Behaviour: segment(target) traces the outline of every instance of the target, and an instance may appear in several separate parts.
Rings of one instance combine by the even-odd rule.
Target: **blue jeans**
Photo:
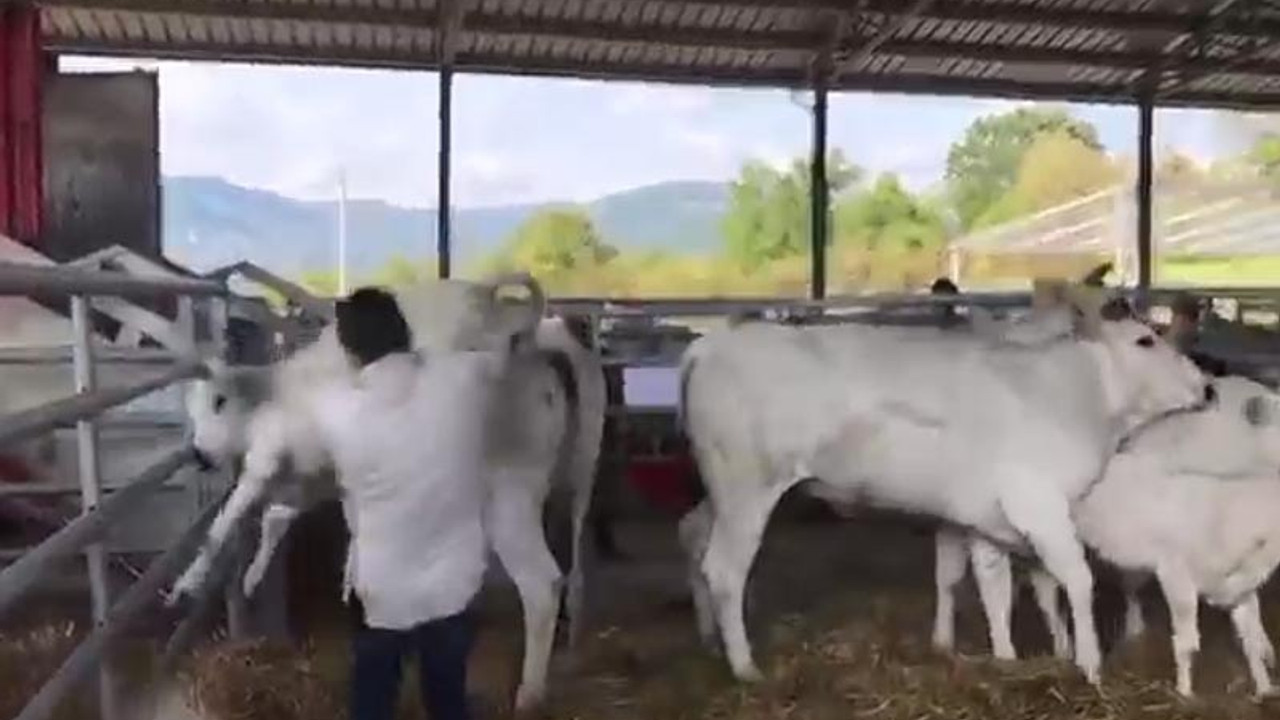
[[[365,624],[358,600],[352,600],[358,623],[353,633],[353,662],[350,676],[350,720],[394,720],[402,675],[402,662],[406,655],[416,652],[420,667],[420,686],[423,704],[432,720],[471,720],[467,697],[467,662],[475,637],[472,619],[467,611],[452,616],[431,621],[406,630],[372,629]]]

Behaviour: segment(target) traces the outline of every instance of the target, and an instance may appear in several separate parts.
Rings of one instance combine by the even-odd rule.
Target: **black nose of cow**
[[[204,472],[209,472],[216,469],[216,463],[207,455],[198,449],[194,449],[194,461],[199,471]]]
[[[1205,384],[1204,391],[1204,401],[1207,403],[1214,403],[1217,399],[1217,393],[1216,388],[1212,382]]]

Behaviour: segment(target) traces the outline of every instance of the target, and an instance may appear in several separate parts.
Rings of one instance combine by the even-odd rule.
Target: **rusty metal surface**
[[[457,71],[788,88],[812,87],[815,58],[829,53],[836,70],[830,89],[1132,102],[1151,80],[1164,104],[1264,108],[1280,101],[1280,11],[1262,0],[1210,3],[1173,3],[1156,0],[941,0],[915,5],[904,0],[501,0],[253,0],[37,0],[43,9],[46,44],[57,51],[175,58],[437,69],[447,57]],[[463,6],[460,25],[445,22],[455,1]]]
[[[61,263],[118,244],[149,257],[158,257],[161,250],[159,217],[158,84],[155,74],[139,73],[51,75],[46,86],[45,177],[47,229],[40,248],[49,258]]]

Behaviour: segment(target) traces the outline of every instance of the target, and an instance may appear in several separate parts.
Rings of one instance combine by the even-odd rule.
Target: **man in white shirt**
[[[333,454],[351,536],[347,571],[357,623],[354,631],[350,707],[351,720],[391,720],[395,715],[404,655],[416,652],[420,664],[423,701],[433,720],[468,720],[465,667],[475,637],[466,609],[480,589],[488,558],[482,518],[486,489],[480,472],[482,420],[488,401],[493,359],[484,353],[454,352],[420,356],[412,351],[410,332],[393,296],[377,289],[360,289],[337,305],[337,329],[340,342],[360,369],[354,380],[323,390],[316,411],[318,424]]]

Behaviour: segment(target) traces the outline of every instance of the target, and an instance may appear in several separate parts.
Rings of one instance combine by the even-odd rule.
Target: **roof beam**
[[[496,35],[539,36],[694,47],[716,47],[746,50],[802,50],[814,47],[823,36],[809,31],[774,31],[743,33],[736,30],[681,28],[651,21],[634,25],[593,21],[552,19],[472,10],[466,14],[466,24],[457,28],[457,32]],[[239,0],[53,0],[38,0],[40,6],[165,15],[176,15],[278,21],[379,26],[436,31],[449,20],[449,14],[417,9],[379,6],[371,7],[338,6],[315,3],[272,0],[265,2],[245,2]],[[445,7],[459,7],[462,0],[443,0]]]
[[[436,28],[438,47],[442,66],[452,65],[456,53],[463,22],[463,18],[467,10],[467,0],[439,0],[441,9],[439,21]]]
[[[733,30],[675,28],[652,22],[628,27],[620,24],[531,18],[473,11],[466,13],[466,25],[461,24],[465,0],[444,0],[446,13],[387,7],[359,8],[276,1],[246,3],[238,0],[115,0],[41,0],[46,7],[80,8],[164,15],[172,14],[205,17],[238,17],[274,21],[337,23],[417,29],[436,33],[445,55],[456,52],[458,37],[465,34],[527,36],[688,47],[713,47],[754,51],[789,51],[808,53],[830,42],[830,33],[792,30],[743,33]],[[854,68],[877,53],[914,58],[961,59],[1036,64],[1062,64],[1145,71],[1160,64],[1163,56],[1148,52],[1086,51],[1037,47],[1000,47],[986,44],[896,40],[892,39],[913,17],[935,17],[951,4],[918,0],[906,11],[889,16],[888,24],[861,45],[850,49],[851,56],[839,61],[842,68]],[[1232,64],[1232,73],[1280,75],[1280,62],[1242,57]],[[1221,59],[1188,58],[1179,66],[1189,73],[1212,74]],[[1181,19],[1181,38],[1192,30]],[[74,46],[74,38],[64,42]],[[870,0],[873,6],[881,0]]]
[[[519,60],[499,55],[459,53],[454,61],[459,72],[464,72],[681,83],[733,87],[799,87],[806,81],[806,72],[795,68],[764,68],[745,73],[740,68],[724,67],[691,68],[683,65],[592,62],[554,58]],[[158,58],[235,61],[286,64],[314,64],[426,70],[438,69],[437,55],[399,53],[383,49],[282,47],[273,45],[147,41],[115,42],[95,40],[77,42],[74,46],[52,43],[50,50],[95,54]],[[985,96],[1123,104],[1133,103],[1134,97],[1124,86],[1083,83],[1035,83],[996,79],[978,79],[913,73],[898,76],[866,73],[846,73],[834,90],[933,95]],[[1249,109],[1280,106],[1280,93],[1233,93],[1187,92],[1169,100],[1165,105]]]
[[[462,0],[453,0],[452,7],[459,8],[442,18],[433,12],[390,8],[367,8],[354,11],[346,7],[317,7],[299,3],[257,2],[249,3],[227,0],[186,0],[178,14],[207,17],[246,16],[255,19],[274,21],[340,23],[417,29],[437,33],[445,56],[455,52],[460,34],[529,36],[645,44],[660,46],[715,47],[745,50],[811,52],[830,40],[828,36],[812,31],[776,31],[746,35],[735,31],[666,28],[650,23],[629,28],[596,22],[537,20],[470,12],[462,25]],[[913,16],[904,12],[864,43],[851,49],[852,56],[840,61],[841,67],[854,68],[876,53],[914,58],[959,59],[1035,64],[1061,64],[1146,71],[1160,62],[1161,56],[1151,53],[1070,50],[1036,47],[1002,47],[979,43],[895,40],[891,39]],[[120,11],[167,15],[171,0],[43,0],[46,6]],[[1280,75],[1280,61],[1243,58],[1232,64],[1233,73]],[[1219,59],[1191,58],[1180,65],[1188,72],[1207,74],[1215,72]],[[50,38],[74,52],[77,38]],[[919,0],[909,10],[919,10],[928,0]]]
[[[874,34],[864,40],[860,40],[858,44],[840,57],[833,71],[837,81],[844,68],[858,67],[873,56],[911,21],[917,18],[932,5],[932,0],[914,0],[911,5],[898,14],[888,16]]]
[[[1037,7],[1031,4],[991,3],[973,4],[944,1],[935,3],[921,18],[959,22],[988,22],[1018,25],[1101,30],[1122,33],[1155,33],[1182,34],[1200,15],[1193,13],[1100,9],[1091,10]],[[848,11],[855,6],[843,0],[678,0],[681,5],[709,5],[742,9],[787,9],[837,12]],[[1258,22],[1229,19],[1218,28],[1220,33],[1241,36],[1263,37],[1279,34],[1280,20],[1266,20]],[[902,0],[866,0],[859,8],[861,12],[896,16],[902,12]]]
[[[1280,35],[1262,38],[1251,38],[1251,46],[1228,57],[1218,58],[1207,67],[1194,67],[1190,61],[1183,61],[1172,68],[1177,72],[1173,77],[1157,78],[1154,93],[1156,97],[1169,96],[1208,75],[1247,72],[1250,66],[1256,66],[1260,56],[1280,42]],[[1224,0],[1213,9],[1220,13],[1207,22],[1206,32],[1212,33],[1214,24],[1224,22],[1224,13],[1229,12],[1235,0]],[[1258,4],[1254,3],[1247,10],[1256,10]]]

